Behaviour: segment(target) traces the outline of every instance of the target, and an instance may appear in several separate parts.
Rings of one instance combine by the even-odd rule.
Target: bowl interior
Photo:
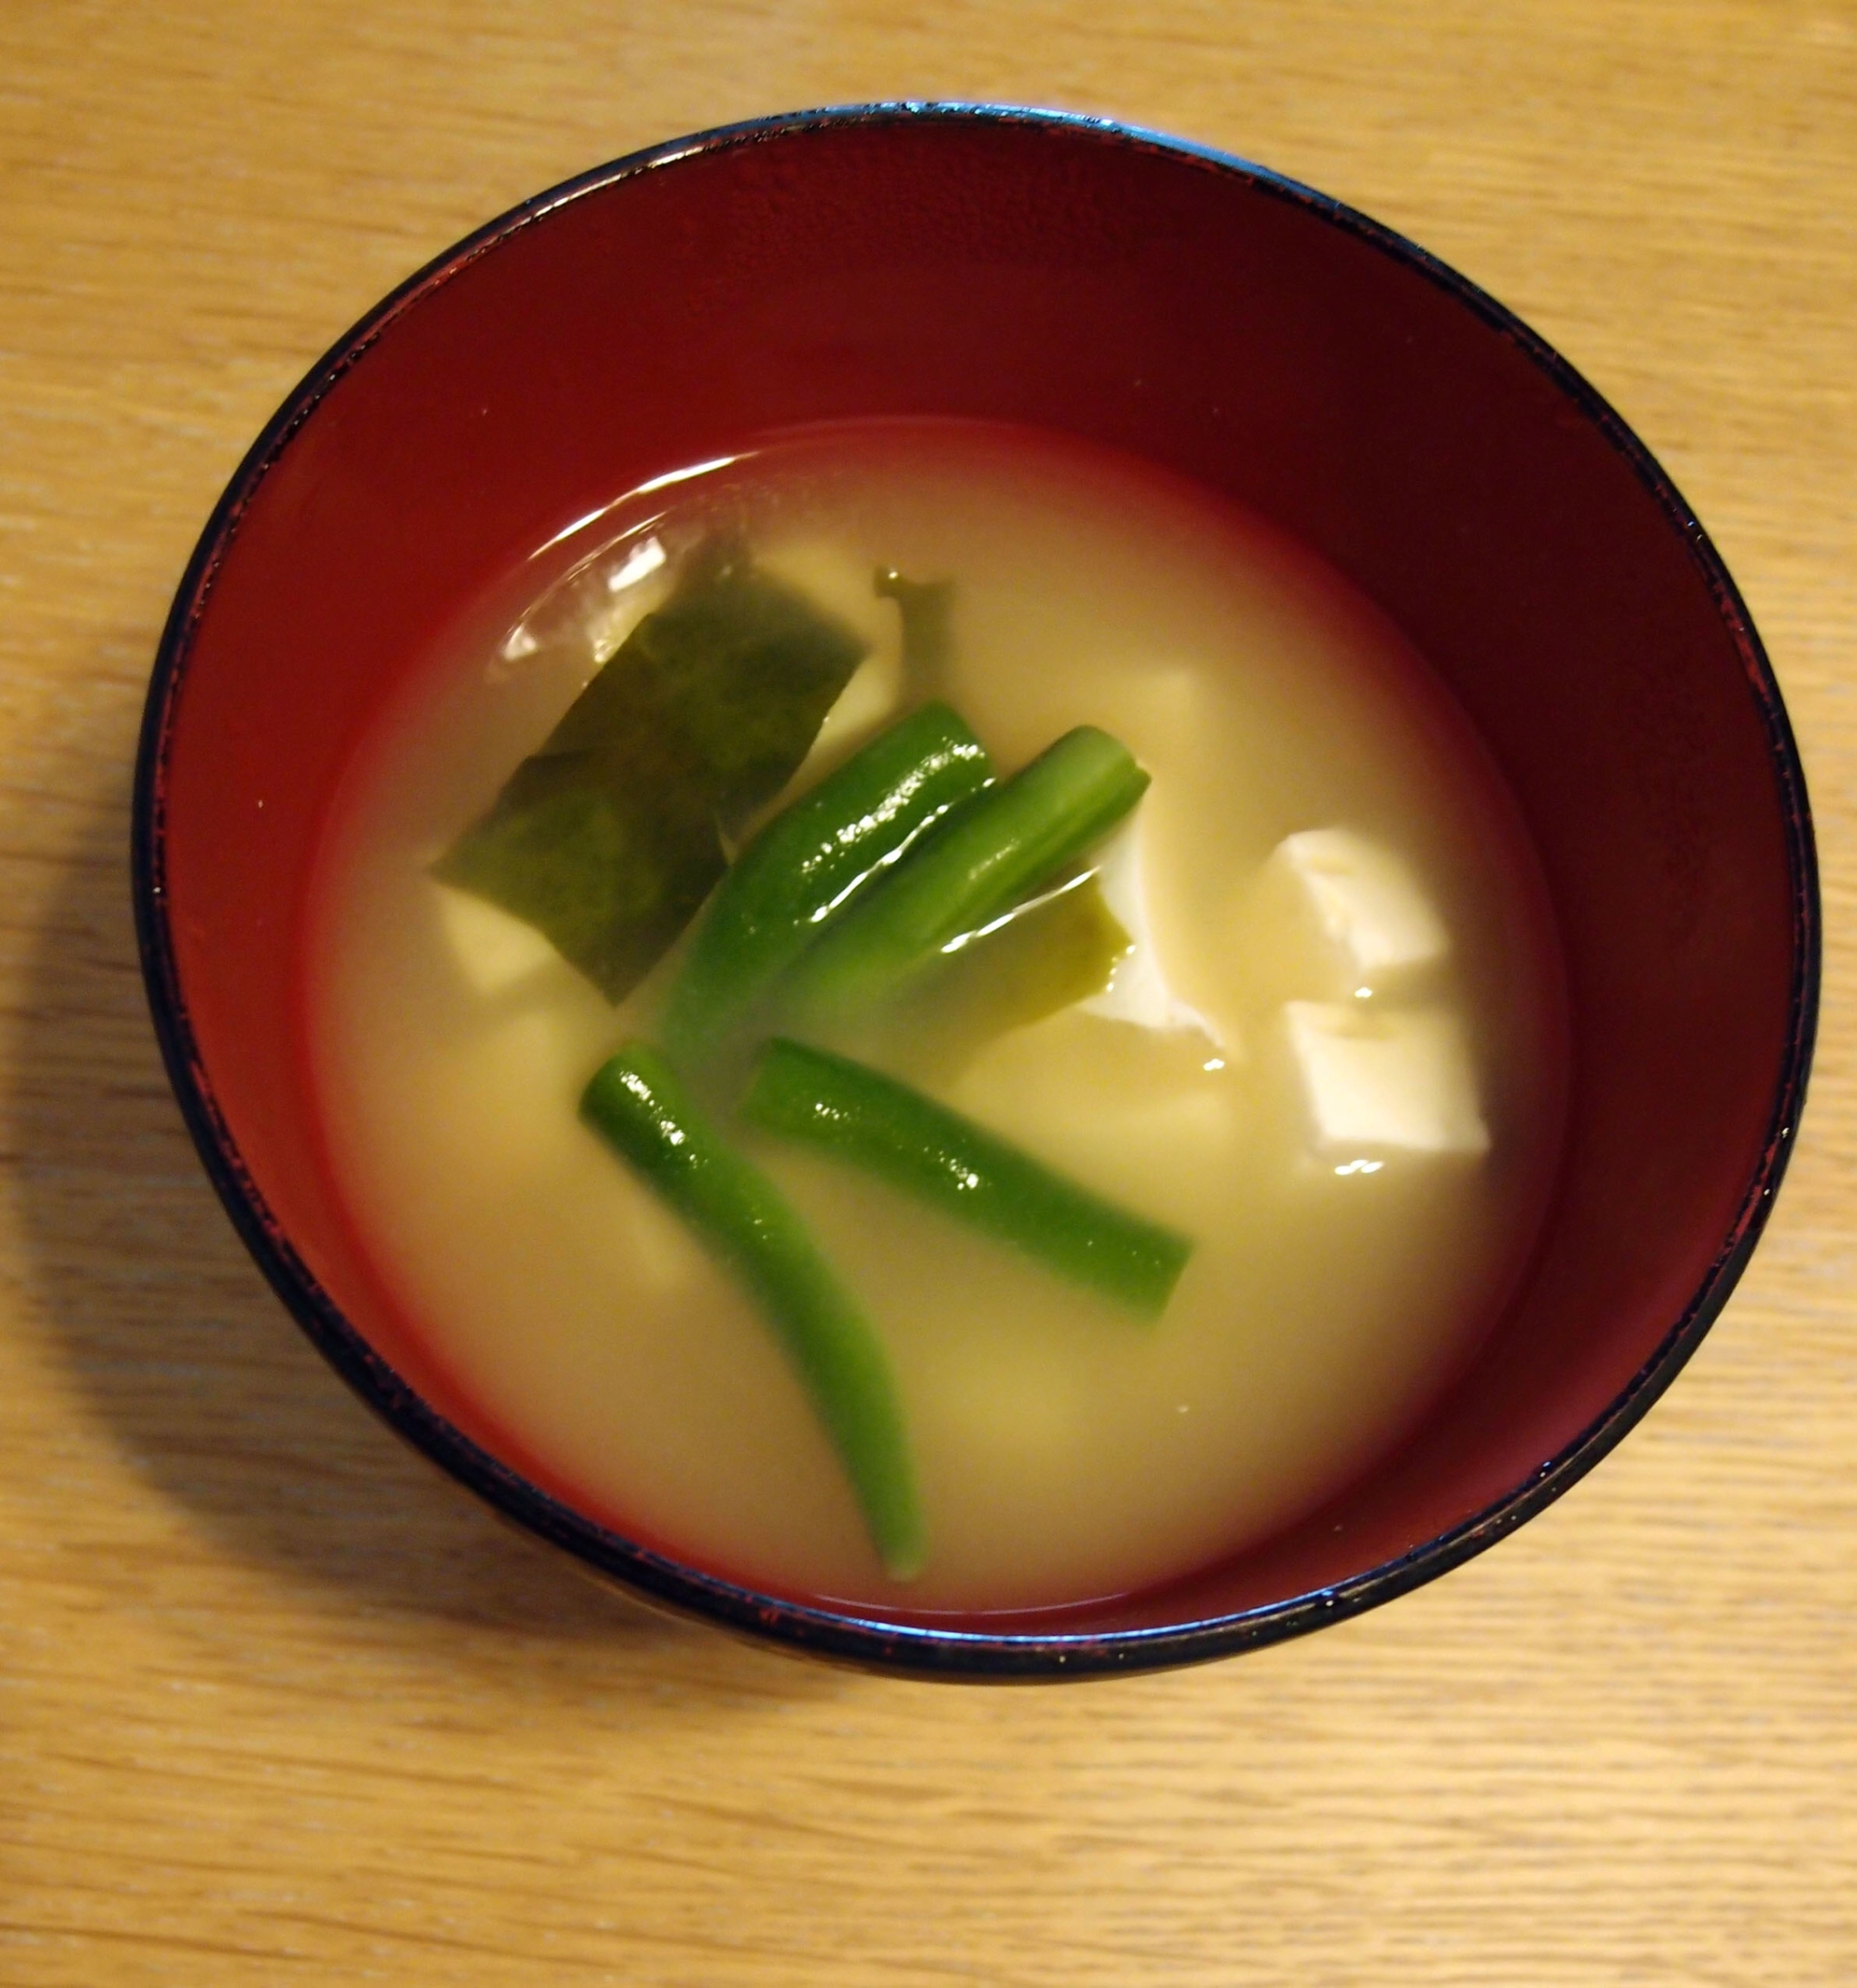
[[[1315,548],[1390,613],[1452,689],[1506,774],[1535,839],[1561,927],[1575,1037],[1565,1179],[1532,1276],[1472,1371],[1394,1459],[1289,1536],[1186,1584],[1066,1625],[1073,1635],[1167,1627],[1263,1609],[1363,1577],[1484,1515],[1493,1528],[1520,1514],[1552,1459],[1574,1470],[1687,1350],[1752,1237],[1802,1076],[1811,964],[1809,851],[1776,696],[1714,559],[1628,436],[1517,327],[1389,238],[1281,184],[1185,151],[1076,122],[906,113],[797,123],[605,177],[511,221],[414,285],[312,388],[232,493],[177,609],[151,719],[152,897],[142,906],[177,1077],[248,1234],[303,1311],[302,1267],[333,1306],[316,1328],[373,1398],[406,1423],[428,1408],[545,1491],[549,1480],[426,1358],[345,1236],[311,1126],[299,1042],[296,927],[320,817],[347,753],[411,660],[485,580],[623,489],[780,424],[867,414],[954,414],[1036,422],[1148,457],[1256,507]],[[611,1565],[566,1517],[553,1529]]]

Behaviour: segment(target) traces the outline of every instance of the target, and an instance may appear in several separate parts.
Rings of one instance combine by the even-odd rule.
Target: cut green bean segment
[[[681,1069],[695,1073],[772,984],[932,822],[991,782],[992,764],[972,733],[946,705],[930,704],[879,735],[818,785],[775,816],[746,848],[717,890],[700,920],[660,1022],[660,1038]]]
[[[830,1029],[894,994],[939,952],[958,948],[1013,907],[1054,879],[1132,809],[1149,779],[1121,744],[1092,726],[1072,730],[1010,779],[987,789],[956,809],[886,875],[802,957],[790,978],[785,1011],[800,1027]]]
[[[747,1287],[782,1341],[843,1463],[884,1566],[892,1576],[905,1580],[921,1571],[925,1537],[904,1418],[888,1357],[874,1330],[819,1251],[801,1221],[772,1183],[708,1125],[668,1063],[647,1045],[632,1043],[601,1067],[583,1093],[581,1114],[639,1174]]]
[[[1117,1207],[1066,1179],[991,1132],[901,1082],[851,1060],[776,1037],[765,1048],[741,1110],[746,1121],[858,1166],[1149,1318],[1162,1313],[1194,1246],[1190,1240]]]

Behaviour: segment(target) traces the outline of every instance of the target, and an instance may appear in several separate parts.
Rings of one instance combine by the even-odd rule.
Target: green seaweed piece
[[[903,666],[915,690],[942,693],[952,657],[952,607],[956,588],[951,579],[917,582],[893,568],[878,568],[873,581],[876,594],[896,600],[901,617]]]
[[[1024,905],[945,953],[917,980],[871,1032],[887,1053],[923,1070],[946,1076],[964,1067],[984,1045],[1003,1033],[1031,1025],[1104,991],[1132,940],[1109,909],[1094,872],[1088,872]]]
[[[615,1002],[629,992],[682,932],[727,867],[729,841],[790,780],[866,649],[861,639],[794,589],[757,570],[741,540],[716,537],[688,556],[671,598],[643,619],[576,701],[541,747],[518,767],[491,807],[433,866],[436,877],[498,905],[543,932],[566,958]]]

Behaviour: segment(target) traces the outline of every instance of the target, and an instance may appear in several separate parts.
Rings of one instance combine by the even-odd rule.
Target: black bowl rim
[[[1761,1234],[1792,1149],[1809,1073],[1818,1002],[1820,911],[1815,850],[1802,766],[1777,684],[1744,601],[1713,545],[1667,474],[1610,405],[1540,336],[1479,287],[1407,239],[1339,201],[1225,151],[1110,118],[1002,103],[901,99],[789,112],[719,127],[636,151],[534,195],[449,248],[377,304],[315,363],[260,432],[220,498],[186,567],[158,647],[140,735],[133,801],[131,871],[137,940],[156,1037],[187,1126],[236,1230],[283,1304],[342,1378],[397,1432],[501,1513],[650,1603],[797,1651],[898,1675],[977,1681],[1035,1680],[1174,1668],[1285,1640],[1383,1603],[1463,1564],[1558,1499],[1614,1447],[1676,1377],[1728,1299]],[[932,121],[1004,124],[1172,156],[1300,208],[1422,274],[1511,341],[1610,442],[1687,545],[1737,645],[1769,742],[1786,833],[1794,943],[1788,1031],[1768,1138],[1713,1265],[1656,1350],[1599,1417],[1502,1497],[1433,1540],[1346,1580],[1254,1609],[1166,1626],[1094,1633],[946,1628],[794,1603],[693,1570],[590,1521],[492,1456],[424,1402],[368,1344],[303,1264],[250,1174],[218,1106],[178,977],[166,901],[165,776],[173,711],[195,632],[221,565],[257,486],[324,396],[400,315],[513,235],[567,204],[681,160],[824,127]]]

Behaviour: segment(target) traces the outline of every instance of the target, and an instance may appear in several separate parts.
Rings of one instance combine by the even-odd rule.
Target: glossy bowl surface
[[[1815,1013],[1819,913],[1804,785],[1775,683],[1731,579],[1668,478],[1608,407],[1533,333],[1461,277],[1363,216],[1243,162],[1110,123],[1038,112],[906,103],[802,114],[703,134],[616,162],[529,201],[449,251],[379,306],[313,369],[252,449],[209,524],[179,590],[150,687],[135,805],[134,892],[150,1001],[174,1085],[210,1174],[258,1264],[331,1364],[402,1433],[507,1515],[650,1599],[817,1653],[926,1676],[1038,1677],[1182,1664],[1292,1635],[1386,1599],[1460,1563],[1554,1499],[1614,1444],[1682,1366],[1726,1298],[1758,1237],[1798,1122]],[[790,422],[943,414],[1038,423],[1143,456],[1245,501],[1317,549],[1396,619],[1470,715],[1516,793],[1546,871],[1567,961],[1575,1048],[1568,1156],[1535,1269],[1474,1366],[1393,1457],[1287,1535],[1178,1585],[1060,1618],[941,1621],[856,1615],[745,1590],[600,1528],[551,1492],[545,1472],[448,1386],[348,1240],[318,1151],[298,1047],[298,920],[318,825],[347,753],[411,660],[483,581],[625,489]]]

